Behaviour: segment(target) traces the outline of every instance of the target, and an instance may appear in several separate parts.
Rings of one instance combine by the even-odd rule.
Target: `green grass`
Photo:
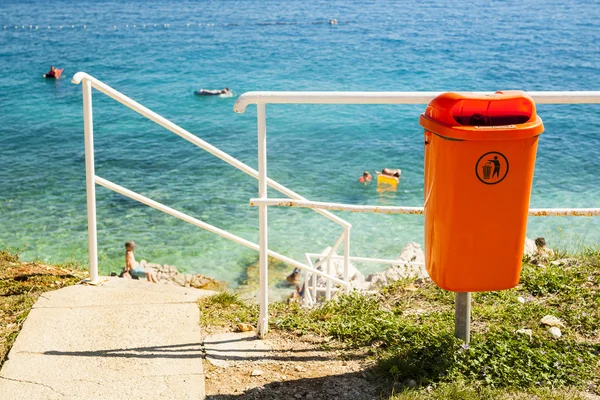
[[[199,299],[200,317],[200,325],[205,328],[213,326],[234,326],[240,323],[256,324],[258,316],[258,305],[254,303],[241,300],[237,294],[229,292],[222,292],[209,297]]]
[[[4,362],[6,357],[34,303],[42,293],[77,283],[85,276],[84,272],[73,265],[46,265],[38,262],[24,263],[19,260],[18,251],[0,250],[0,367]]]
[[[430,282],[402,281],[389,286],[376,295],[349,294],[311,309],[280,303],[272,305],[270,311],[270,328],[291,331],[299,335],[309,333],[333,337],[350,348],[368,349],[382,374],[397,381],[401,391],[393,399],[431,398],[436,399],[538,398],[543,399],[575,398],[585,391],[600,395],[600,250],[589,250],[575,257],[524,261],[520,284],[516,288],[500,292],[474,293],[472,297],[471,343],[468,347],[454,337],[454,294],[440,289]],[[233,294],[220,294],[201,302],[205,324],[226,325],[239,322],[256,323],[258,310],[256,305],[241,301]],[[556,316],[565,323],[560,340],[553,339],[539,320],[546,315]],[[533,336],[515,333],[519,329],[531,329]]]

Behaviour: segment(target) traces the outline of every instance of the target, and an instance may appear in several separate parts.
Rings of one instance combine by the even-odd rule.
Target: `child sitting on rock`
[[[122,275],[128,274],[132,277],[142,278],[144,277],[150,282],[157,283],[158,281],[154,272],[152,269],[146,268],[146,261],[142,260],[140,263],[136,262],[133,251],[135,247],[135,243],[132,241],[127,241],[125,244],[126,251],[125,256],[125,268]]]

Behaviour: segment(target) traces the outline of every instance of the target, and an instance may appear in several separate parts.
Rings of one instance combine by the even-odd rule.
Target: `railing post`
[[[93,129],[92,94],[92,88],[89,80],[84,79],[82,83],[83,103],[84,135],[85,154],[86,176],[87,212],[88,220],[88,245],[90,282],[95,284],[98,280],[98,263],[97,240],[96,209],[95,180],[94,152]]]
[[[326,286],[326,301],[327,301],[331,300],[331,296],[332,290],[331,292],[332,287],[332,283],[331,279],[327,279]],[[331,270],[331,259],[332,258],[328,257],[326,262],[327,268],[327,273],[330,277],[332,275]]]
[[[317,274],[313,273],[311,273],[312,289],[312,296],[315,303],[317,302]]]
[[[258,336],[262,338],[265,336],[268,330],[268,239],[267,208],[266,204],[259,206],[259,247],[260,245],[259,258],[260,273],[259,282],[259,296],[260,312],[257,327]],[[265,200],[268,196],[267,189],[267,156],[266,133],[266,104],[257,104],[257,111],[258,147],[258,197]]]
[[[351,289],[350,286],[349,268],[350,264],[350,227],[345,227],[344,258],[344,280],[347,284],[346,291],[349,294]]]

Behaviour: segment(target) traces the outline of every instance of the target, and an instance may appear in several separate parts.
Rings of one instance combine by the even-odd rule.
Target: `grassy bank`
[[[398,282],[375,295],[350,294],[310,310],[281,303],[271,305],[271,329],[288,330],[300,335],[309,333],[332,337],[349,348],[368,350],[377,362],[377,369],[382,378],[391,380],[392,399],[490,399],[495,398],[518,399],[555,399],[592,398],[600,393],[600,251],[589,251],[575,256],[556,256],[549,259],[532,259],[524,261],[520,284],[512,290],[472,294],[472,338],[469,346],[454,338],[454,294],[437,288],[433,283],[410,280]],[[205,325],[233,325],[239,322],[256,323],[258,307],[228,293],[222,293],[200,302],[202,314],[201,323]],[[556,340],[540,321],[546,314],[560,318],[562,336]]]
[[[85,277],[86,273],[75,265],[47,265],[37,262],[26,263],[19,260],[18,253],[0,249],[0,366],[3,364],[9,351],[34,303],[42,293],[75,284]]]

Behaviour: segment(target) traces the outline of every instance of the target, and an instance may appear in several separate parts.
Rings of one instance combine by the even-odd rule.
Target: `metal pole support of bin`
[[[465,344],[469,344],[470,340],[470,325],[471,303],[471,292],[456,292],[455,325],[455,337],[459,338],[465,342]]]

